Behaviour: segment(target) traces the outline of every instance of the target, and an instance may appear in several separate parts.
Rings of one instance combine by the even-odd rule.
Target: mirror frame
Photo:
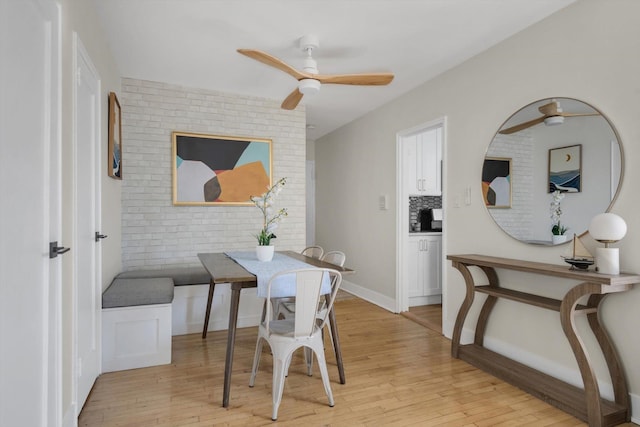
[[[482,160],[483,164],[480,174],[480,178],[481,184],[485,159],[496,157],[495,155],[489,155],[489,150],[496,137],[509,121],[520,112],[544,101],[559,100],[561,103],[563,99],[581,103],[594,110],[604,119],[611,129],[617,141],[620,154],[620,175],[618,181],[618,185],[614,194],[604,212],[610,212],[616,201],[623,185],[625,172],[625,155],[624,150],[620,136],[616,128],[608,117],[602,111],[591,104],[577,98],[562,96],[557,97],[547,97],[536,100],[525,105],[514,112],[498,127],[493,136],[486,149]],[[572,241],[570,239],[558,244],[532,241],[521,240],[505,230],[490,211],[496,209],[500,210],[500,208],[490,208],[485,204],[481,189],[481,198],[485,210],[500,230],[513,239],[521,243],[539,246],[558,246]],[[588,233],[588,228],[578,234],[577,232],[578,237],[582,237]]]

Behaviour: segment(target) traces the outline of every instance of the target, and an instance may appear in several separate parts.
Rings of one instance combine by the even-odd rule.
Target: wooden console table
[[[589,271],[571,270],[567,266],[478,255],[449,255],[452,265],[462,273],[466,286],[466,296],[457,315],[452,342],[452,356],[463,360],[506,381],[594,426],[611,426],[630,421],[630,400],[622,365],[611,339],[601,324],[599,317],[599,307],[605,296],[610,293],[627,291],[640,281],[640,276],[634,274],[604,275]],[[488,319],[498,298],[503,298],[559,312],[561,326],[575,355],[584,385],[584,390],[566,383],[483,347],[483,339]],[[561,300],[554,299],[511,289],[500,287],[496,269],[502,269],[575,280],[582,282],[567,292]],[[601,398],[597,380],[585,347],[575,326],[575,317],[586,314],[589,325],[599,344],[610,374],[615,398],[614,402]],[[477,291],[488,295],[480,311],[473,344],[460,345],[462,328]],[[476,285],[468,267],[479,267],[488,278],[488,285]],[[586,305],[578,304],[578,299],[588,295]]]

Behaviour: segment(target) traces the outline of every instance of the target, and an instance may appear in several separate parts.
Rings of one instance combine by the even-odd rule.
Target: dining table
[[[231,288],[231,294],[224,377],[223,404],[225,408],[229,405],[231,379],[239,303],[242,288],[256,288],[258,282],[256,276],[248,271],[223,252],[214,253],[199,253],[198,257],[204,267],[211,276],[203,329],[202,338],[206,339],[215,286],[221,284],[229,284]],[[342,275],[355,273],[355,270],[326,262],[316,258],[309,257],[293,251],[279,251],[279,253],[318,268],[329,268],[339,271]],[[333,308],[328,315],[336,357],[340,383],[345,384],[346,382],[335,313]]]

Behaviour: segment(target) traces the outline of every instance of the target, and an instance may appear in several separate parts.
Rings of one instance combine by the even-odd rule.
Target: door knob
[[[57,246],[59,242],[55,241],[54,242],[50,242],[49,250],[49,258],[52,259],[57,257],[57,255],[66,253],[71,249],[60,246]]]
[[[100,232],[95,232],[95,241],[97,242],[108,237],[107,235],[100,234]]]

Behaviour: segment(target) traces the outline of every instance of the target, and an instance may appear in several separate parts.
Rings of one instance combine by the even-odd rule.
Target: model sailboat
[[[572,269],[582,269],[584,270],[594,263],[594,259],[593,255],[589,252],[580,239],[575,233],[574,235],[572,245],[572,257],[563,257],[564,261],[570,264]]]

